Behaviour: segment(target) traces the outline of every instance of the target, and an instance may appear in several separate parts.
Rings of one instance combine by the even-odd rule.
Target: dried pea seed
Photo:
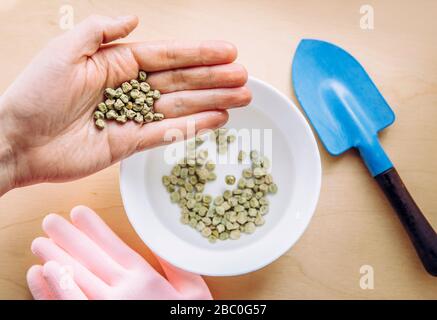
[[[196,226],[196,230],[199,231],[203,231],[203,228],[204,230],[206,226],[205,225],[202,221],[200,222],[198,222]]]
[[[110,110],[114,108],[114,106],[115,100],[113,99],[106,99],[108,100],[104,100],[106,101],[104,102],[107,107],[108,110]]]
[[[132,85],[128,82],[123,82],[121,86],[123,93],[126,93],[132,90],[133,89]]]
[[[212,223],[212,222],[211,218],[207,217],[203,217],[205,218],[202,218],[202,220],[206,226],[210,226]]]
[[[195,228],[197,225],[197,220],[195,218],[191,218],[189,223],[191,227]]]
[[[119,99],[117,99],[114,104],[114,109],[115,109],[119,111],[124,107],[124,103]]]
[[[211,229],[207,227],[206,227],[201,231],[203,232],[201,232],[204,237],[209,237],[211,234]]]
[[[131,81],[129,82],[133,89],[138,89],[139,87],[139,81],[135,79],[131,79],[133,80],[129,80]]]
[[[240,189],[244,189],[246,186],[246,180],[242,178],[240,180],[239,178],[238,184],[238,188]]]
[[[196,146],[198,146],[204,143],[205,141],[203,137],[201,136],[196,136],[195,138],[195,142]]]
[[[227,175],[226,174],[225,179],[226,184],[231,185],[235,184],[236,180],[235,176],[231,175]]]
[[[153,92],[153,99],[157,100],[158,99],[162,96],[161,95],[160,91],[155,89]]]
[[[102,102],[98,104],[97,108],[100,112],[105,113],[109,110],[108,109],[105,103],[103,102]]]
[[[254,232],[256,227],[256,225],[252,222],[247,222],[244,226],[244,232],[250,234]]]
[[[253,160],[258,159],[259,155],[259,153],[257,151],[253,150],[250,152],[250,159]]]
[[[119,98],[120,98],[123,93],[123,92],[121,88],[117,88],[115,91],[115,95],[114,97],[118,99]]]
[[[237,221],[240,225],[241,223],[241,225],[246,223],[247,221],[247,214],[243,211],[244,212],[240,212],[237,216],[236,222]]]
[[[251,217],[256,217],[258,212],[255,208],[249,208],[248,211],[248,215]]]
[[[217,216],[213,216],[212,220],[212,224],[217,226],[219,224],[222,222],[222,218]]]
[[[224,225],[222,224],[218,224],[217,227],[217,231],[220,233],[224,232],[226,229]]]
[[[135,118],[136,114],[136,112],[132,110],[127,110],[126,113],[127,118],[131,120]]]
[[[247,179],[252,177],[252,170],[250,169],[244,169],[243,172],[243,177]]]
[[[266,193],[269,189],[268,185],[264,184],[261,184],[259,187],[260,191],[264,193]]]
[[[243,161],[246,155],[244,151],[242,150],[240,150],[238,154],[238,161],[241,162]]]
[[[222,203],[223,205],[224,199],[222,196],[217,196],[214,200],[214,204],[217,206],[221,205]]]
[[[225,211],[229,210],[231,207],[229,203],[228,202],[224,202],[222,205],[222,207],[223,207]]]
[[[218,148],[218,153],[221,154],[225,154],[227,151],[227,145],[219,145]]]
[[[171,202],[174,203],[179,202],[180,198],[180,194],[179,193],[175,191],[176,192],[172,192],[170,196]]]
[[[139,106],[141,106],[141,111],[144,107],[145,101],[145,99],[141,97],[139,97],[135,99],[135,104]]]
[[[136,113],[136,116],[134,117],[134,121],[141,124],[144,122],[144,118],[143,115],[139,114],[141,113]]]
[[[144,116],[144,121],[147,123],[152,122],[154,119],[154,114],[150,112],[148,113]]]
[[[154,105],[154,101],[152,97],[146,97],[145,102],[149,107],[152,107]]]
[[[164,114],[160,113],[154,113],[154,115],[153,120],[156,121],[160,121],[164,119]]]
[[[260,207],[259,212],[261,215],[264,215],[268,213],[269,207],[266,205],[264,205]]]
[[[203,194],[201,193],[196,193],[194,197],[194,198],[198,203],[199,201],[199,205],[203,198]]]
[[[217,214],[222,216],[223,214],[224,216],[225,211],[223,207],[219,206],[215,207],[215,210]]]
[[[121,115],[117,117],[116,120],[117,122],[121,123],[125,123],[127,122],[127,118],[126,115]]]
[[[229,239],[229,233],[227,232],[222,232],[221,234],[220,232],[219,239],[223,241]]]
[[[225,200],[229,200],[232,196],[232,191],[228,190],[225,190],[223,194],[223,197]]]
[[[95,122],[96,127],[99,129],[104,129],[106,125],[104,120],[102,119],[97,119]]]
[[[182,224],[189,224],[190,220],[189,216],[187,214],[183,214],[185,215],[182,215],[180,220]]]
[[[147,77],[147,73],[145,71],[141,70],[140,70],[138,74],[138,80],[142,82],[146,81]]]
[[[243,191],[240,189],[235,189],[231,192],[233,192],[233,195],[241,195]]]
[[[268,199],[264,197],[260,198],[259,201],[260,205],[268,205],[269,203]]]
[[[235,240],[239,239],[241,234],[239,230],[232,230],[230,233],[230,239]]]
[[[136,99],[140,97],[140,91],[138,89],[134,89],[130,91],[129,94],[132,99]]]
[[[151,88],[150,89],[150,85],[146,82],[142,82],[139,84],[139,88],[142,92],[146,93],[149,92]]]
[[[212,171],[215,169],[215,163],[211,161],[208,161],[205,165],[205,166],[207,170]]]
[[[187,208],[191,209],[194,208],[195,204],[196,204],[196,200],[192,199],[189,199],[187,202]]]
[[[95,111],[93,115],[95,120],[102,119],[106,118],[105,117],[105,114],[103,112],[99,111]]]
[[[276,184],[273,183],[269,185],[268,189],[269,193],[270,193],[274,194],[277,193],[278,189]]]
[[[253,208],[257,208],[259,207],[259,203],[258,199],[254,198],[252,198],[249,202],[251,207]]]
[[[162,182],[164,186],[168,186],[170,184],[170,180],[169,176],[163,176],[162,178]]]
[[[257,215],[256,219],[255,217],[255,223],[254,221],[255,225],[256,225],[260,226],[264,224],[265,222],[264,218],[260,215]]]

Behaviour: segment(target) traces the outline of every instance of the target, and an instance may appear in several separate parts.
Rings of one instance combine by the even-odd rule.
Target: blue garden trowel
[[[378,132],[393,123],[395,119],[393,112],[364,69],[357,60],[344,50],[332,44],[316,40],[302,40],[299,45],[293,61],[292,74],[294,90],[298,100],[317,133],[327,151],[332,155],[336,156],[352,148],[357,148],[370,172],[386,195],[406,230],[426,270],[433,276],[437,276],[437,234],[423,215],[404,185],[399,175],[378,141]]]

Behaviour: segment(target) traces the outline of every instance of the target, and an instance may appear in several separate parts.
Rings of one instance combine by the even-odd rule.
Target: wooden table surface
[[[239,50],[238,61],[246,66],[251,75],[267,81],[293,99],[290,77],[292,57],[299,40],[306,37],[319,38],[334,42],[352,52],[364,65],[397,115],[396,123],[382,133],[382,142],[409,189],[433,226],[437,227],[437,144],[437,5],[434,0],[407,1],[389,0],[364,2],[374,7],[374,30],[361,30],[359,22],[361,1],[340,0],[334,1],[258,1],[254,0],[238,1],[162,1],[108,1],[2,0],[0,6],[0,29],[2,40],[0,55],[0,92],[4,90],[50,38],[62,32],[59,26],[61,6],[72,3],[76,22],[93,13],[112,15],[135,13],[141,18],[140,26],[127,40],[170,39],[226,39],[236,44]],[[262,270],[242,276],[223,278],[208,277],[207,281],[215,298],[272,299],[404,299],[437,299],[437,279],[425,273],[396,217],[355,153],[351,152],[334,160],[320,146],[323,170],[322,188],[319,205],[309,227],[297,244],[281,258]],[[126,242],[157,265],[126,219],[119,192],[118,164],[97,174],[71,183],[38,185],[11,191],[0,199],[0,299],[31,299],[25,281],[25,271],[38,260],[28,250],[32,239],[42,234],[40,224],[46,213],[55,212],[67,216],[70,209],[77,204],[85,204],[95,209]],[[374,290],[364,290],[359,286],[362,265],[371,265],[374,271]]]

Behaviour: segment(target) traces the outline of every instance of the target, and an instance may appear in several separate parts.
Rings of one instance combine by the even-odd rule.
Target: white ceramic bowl
[[[179,268],[199,274],[215,276],[226,276],[243,274],[262,268],[275,260],[292,247],[307,227],[315,209],[318,200],[321,182],[321,169],[320,156],[314,136],[307,122],[296,106],[287,97],[271,86],[257,79],[250,78],[248,84],[253,94],[253,100],[249,107],[230,111],[230,119],[226,127],[235,129],[246,128],[271,129],[273,138],[271,146],[272,154],[272,174],[279,188],[278,194],[269,197],[270,203],[270,211],[265,217],[265,224],[250,235],[245,234],[238,240],[217,241],[213,245],[190,227],[180,223],[180,211],[178,206],[170,203],[168,195],[161,182],[161,177],[169,173],[173,164],[167,164],[164,160],[165,147],[161,147],[134,155],[122,161],[120,174],[121,194],[126,212],[132,225],[145,244],[159,256]],[[224,175],[230,173],[240,176],[242,167],[237,164],[225,164],[216,166],[217,180],[206,185],[205,192],[215,195],[220,194],[225,188]],[[214,144],[207,142],[204,146],[212,148]]]

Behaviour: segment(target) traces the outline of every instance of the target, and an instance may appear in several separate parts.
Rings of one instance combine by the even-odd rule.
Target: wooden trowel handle
[[[430,224],[426,219],[406,188],[395,168],[392,168],[375,176],[376,180],[395,210],[410,238],[426,270],[433,276],[437,276],[437,235]]]

